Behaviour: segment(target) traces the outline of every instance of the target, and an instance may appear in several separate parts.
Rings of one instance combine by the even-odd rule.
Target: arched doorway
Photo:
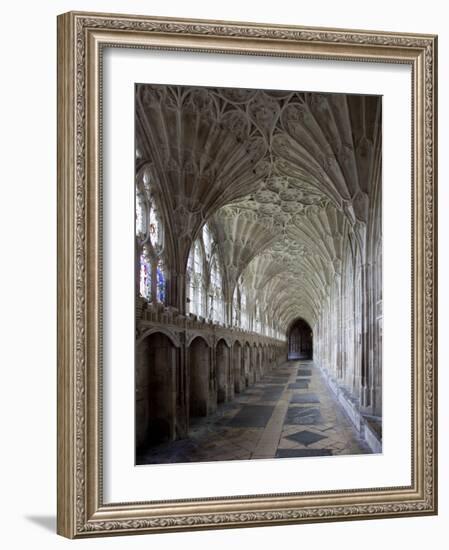
[[[200,337],[196,337],[191,343],[189,349],[189,414],[190,418],[208,415],[209,411],[210,360],[210,348],[204,339]]]
[[[257,364],[256,379],[259,380],[263,377],[264,373],[264,363],[263,358],[264,348],[263,350],[262,344],[259,343],[258,350],[257,358],[258,358]]]
[[[288,335],[288,360],[308,359],[312,359],[313,355],[313,333],[309,324],[303,319],[297,319],[291,326]]]
[[[250,384],[250,380],[251,358],[251,350],[250,343],[246,342],[243,349],[243,368],[244,384],[244,388],[248,388]]]
[[[243,379],[242,374],[242,347],[239,341],[235,341],[233,348],[233,359],[234,381],[234,392],[239,393],[243,391],[244,387]]]
[[[258,379],[257,373],[258,359],[258,350],[257,345],[258,344],[254,343],[251,350],[250,363],[250,383],[251,385],[255,383]]]
[[[179,366],[178,362],[179,352],[169,337],[162,333],[157,332],[150,335],[139,344],[136,357],[137,366],[136,377],[136,441],[138,448],[175,439],[176,413],[176,370]]]
[[[222,338],[218,343],[216,349],[217,382],[217,402],[220,403],[227,401],[228,395],[229,364],[229,349],[227,345]]]

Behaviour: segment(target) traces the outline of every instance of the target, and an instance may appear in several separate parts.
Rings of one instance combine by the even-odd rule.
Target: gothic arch
[[[212,348],[213,346],[211,342],[211,336],[204,333],[205,332],[198,331],[194,331],[189,333],[188,334],[186,340],[186,348],[190,347],[193,342],[196,338],[199,338],[203,340],[209,348]]]
[[[221,338],[218,342],[215,350],[216,364],[217,395],[217,403],[219,404],[228,400],[230,393],[230,381],[231,377],[230,360],[230,349],[225,339]]]
[[[223,335],[222,335],[216,340],[215,345],[216,348],[220,342],[223,341],[226,345],[228,348],[232,348],[232,340],[229,338]]]
[[[153,334],[157,333],[161,333],[168,337],[174,346],[178,348],[182,346],[180,341],[179,334],[167,328],[162,326],[153,327],[144,331],[140,336],[136,343],[137,345],[141,344],[144,340]]]
[[[211,349],[207,340],[202,335],[196,335],[190,342],[188,349],[188,373],[189,389],[188,393],[189,397],[189,413],[190,419],[195,417],[206,416],[212,411],[211,380]]]
[[[302,318],[298,318],[290,324],[288,335],[288,359],[312,359],[313,355],[313,331],[309,324]]]
[[[179,362],[180,354],[172,339],[164,331],[154,330],[143,339],[136,351],[137,355],[136,360],[142,366],[137,372],[137,385],[139,392],[136,404],[136,431],[137,445],[141,446],[173,440],[176,435],[176,408],[177,382],[180,366]]]

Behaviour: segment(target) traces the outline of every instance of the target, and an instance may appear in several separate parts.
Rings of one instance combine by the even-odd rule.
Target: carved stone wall
[[[183,316],[160,305],[155,307],[139,298],[140,310],[139,329],[136,344],[136,439],[137,449],[152,443],[158,443],[187,437],[192,418],[210,415],[216,410],[218,404],[231,401],[236,394],[251,386],[275,366],[285,362],[287,355],[286,342],[233,328],[227,328],[190,316]]]

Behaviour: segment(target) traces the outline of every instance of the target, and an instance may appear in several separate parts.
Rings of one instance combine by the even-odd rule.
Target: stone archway
[[[233,348],[233,360],[234,382],[234,393],[241,393],[244,388],[244,383],[242,379],[242,347],[239,341],[235,341]]]
[[[209,415],[210,409],[210,349],[206,341],[200,337],[196,337],[190,344],[188,353],[189,361],[189,414],[190,418]]]
[[[263,377],[265,369],[264,358],[264,350],[262,344],[257,345],[257,379],[259,380]]]
[[[217,401],[219,404],[228,400],[229,391],[228,387],[229,373],[229,348],[223,339],[221,339],[216,346],[216,357],[217,379]]]
[[[136,441],[138,448],[175,439],[176,415],[176,372],[179,367],[178,363],[179,355],[178,350],[168,336],[160,332],[154,332],[138,344],[136,359],[137,368],[136,375],[136,386],[138,390],[136,397]]]
[[[307,359],[312,359],[313,355],[313,332],[309,324],[305,320],[300,318],[294,321],[294,322],[290,327],[288,334],[288,360]]]
[[[243,355],[242,362],[244,381],[244,388],[249,387],[250,383],[251,360],[251,348],[250,343],[246,342],[243,348]]]

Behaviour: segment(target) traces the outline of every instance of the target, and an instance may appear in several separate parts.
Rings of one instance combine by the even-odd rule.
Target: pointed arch
[[[290,325],[288,333],[288,360],[307,359],[312,359],[313,355],[313,331],[309,324],[302,318],[297,318]]]

